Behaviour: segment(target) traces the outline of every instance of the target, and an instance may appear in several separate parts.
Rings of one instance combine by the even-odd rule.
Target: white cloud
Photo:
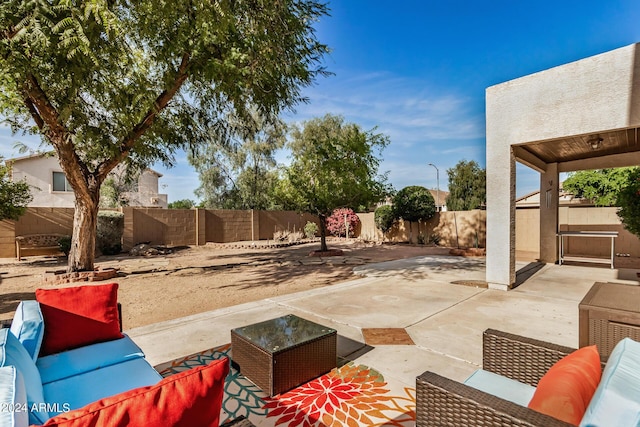
[[[389,135],[393,144],[411,145],[426,140],[466,140],[484,138],[484,117],[480,114],[474,113],[470,107],[470,100],[455,93],[443,93],[430,87],[428,82],[407,78],[400,78],[381,72],[357,76],[348,76],[339,80],[330,78],[304,92],[311,100],[310,104],[298,106],[297,114],[288,116],[299,121],[323,115],[327,113],[340,114],[368,129],[378,125],[379,130]]]

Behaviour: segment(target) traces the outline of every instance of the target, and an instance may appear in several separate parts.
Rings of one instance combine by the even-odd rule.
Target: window
[[[53,172],[53,192],[71,192],[73,191],[63,172]]]

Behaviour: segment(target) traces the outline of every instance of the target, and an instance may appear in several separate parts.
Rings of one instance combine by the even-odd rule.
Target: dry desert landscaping
[[[355,240],[333,239],[328,241],[330,249],[341,249],[345,256],[333,257],[310,257],[309,253],[319,248],[319,242],[285,247],[272,248],[263,242],[236,244],[208,244],[204,246],[177,248],[168,255],[135,256],[125,255],[96,257],[96,267],[115,267],[119,273],[113,281],[119,283],[119,301],[123,304],[123,329],[127,329],[265,298],[336,284],[354,278],[353,267],[357,265],[432,254],[446,255],[450,248],[402,244],[372,244]],[[0,258],[0,319],[11,319],[19,300],[33,299],[36,288],[51,288],[71,285],[53,285],[42,282],[44,272],[65,269],[67,259],[52,257],[32,257],[22,261]]]

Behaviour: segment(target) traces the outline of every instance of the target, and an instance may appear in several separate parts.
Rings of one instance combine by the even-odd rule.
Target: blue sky
[[[332,53],[325,59],[325,66],[336,75],[320,79],[304,92],[311,103],[297,106],[296,112],[287,112],[283,117],[289,122],[299,122],[328,113],[339,114],[367,129],[378,126],[378,131],[389,136],[391,143],[384,151],[381,172],[389,171],[389,180],[397,190],[412,184],[436,189],[436,170],[427,163],[434,163],[440,169],[440,189],[447,189],[447,170],[461,160],[474,160],[485,168],[485,89],[489,86],[640,41],[640,4],[635,0],[554,0],[524,1],[512,0],[464,1],[460,0],[432,1],[331,0],[331,15],[317,24],[318,38],[331,47]],[[179,156],[176,168],[168,170],[157,164],[153,168],[164,174],[160,182],[170,201],[186,198],[196,199],[193,190],[199,185],[197,175],[183,156]],[[538,188],[538,173],[518,165],[517,194],[523,195]],[[0,127],[0,154],[6,158],[17,156],[8,129]],[[287,162],[287,154],[283,152],[278,157],[281,162]]]

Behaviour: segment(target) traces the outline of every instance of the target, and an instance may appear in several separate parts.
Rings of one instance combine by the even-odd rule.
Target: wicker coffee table
[[[337,331],[293,315],[281,317],[231,330],[232,356],[233,362],[243,375],[272,397],[327,373],[336,366]]]

